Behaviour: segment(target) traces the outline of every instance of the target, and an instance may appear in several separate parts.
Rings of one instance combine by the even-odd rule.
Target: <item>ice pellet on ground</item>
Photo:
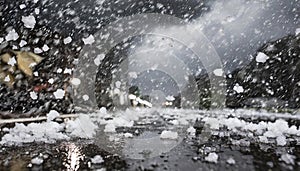
[[[17,62],[15,58],[13,56],[12,59],[11,57],[7,63],[9,65],[14,66]]]
[[[72,38],[70,37],[66,37],[68,38],[63,39],[64,44],[68,44],[72,42]]]
[[[53,93],[56,99],[63,99],[65,94],[65,91],[61,89],[58,89]]]
[[[282,154],[280,159],[286,163],[286,164],[290,164],[294,165],[295,163],[295,161],[294,161],[296,158],[296,156],[292,155],[285,153],[287,154]]]
[[[50,111],[47,115],[47,121],[51,121],[58,117],[60,114],[55,110],[50,110]]]
[[[100,65],[102,60],[105,58],[105,54],[99,54],[99,56],[98,54],[94,60],[95,65],[98,66]]]
[[[48,83],[53,84],[54,83],[54,79],[52,78],[51,77],[48,81]]]
[[[100,113],[103,114],[107,114],[107,109],[105,107],[101,107],[99,110]]]
[[[172,96],[168,96],[167,95],[166,100],[170,101],[174,101],[176,99]]]
[[[85,94],[85,95],[82,96],[83,100],[85,101],[89,100],[89,96]]]
[[[244,88],[238,84],[236,84],[233,88],[234,91],[238,93],[243,93],[244,92]]]
[[[196,129],[195,128],[191,126],[191,127],[188,128],[187,131],[189,135],[195,136],[196,134]]]
[[[283,135],[279,136],[276,138],[277,145],[280,146],[285,146],[287,143],[286,137]]]
[[[43,159],[39,157],[36,157],[32,159],[31,162],[31,163],[36,165],[40,165],[45,161]]]
[[[56,72],[58,73],[62,73],[62,69],[60,68],[58,68]]]
[[[39,15],[38,14],[40,13],[40,9],[36,8],[34,10],[35,14]]]
[[[300,34],[300,28],[297,28],[295,32],[296,35]]]
[[[49,50],[50,48],[49,49],[48,45],[44,44],[42,48],[43,51],[45,52]]]
[[[216,69],[213,71],[214,75],[218,76],[222,76],[224,72],[223,71],[222,69]]]
[[[204,118],[203,121],[205,121],[205,124],[209,125],[211,129],[219,129],[220,126],[219,121],[217,118]]]
[[[77,78],[72,78],[70,82],[71,82],[71,84],[75,86],[79,86],[81,84],[81,80]]]
[[[205,161],[213,163],[217,163],[218,161],[218,155],[214,152],[210,153],[209,152],[208,156],[205,157]]]
[[[93,36],[91,35],[90,35],[86,38],[84,38],[82,39],[85,45],[91,44],[95,42],[95,40]]]
[[[133,136],[133,134],[129,133],[125,133],[124,136],[126,138],[132,138]]]
[[[12,29],[12,31],[11,29],[5,37],[5,40],[8,41],[14,40],[12,41],[14,41],[18,39],[19,37],[18,33],[14,30],[16,29]]]
[[[110,133],[115,132],[116,132],[115,128],[116,130],[116,126],[114,124],[110,123],[106,125],[105,126],[104,132]]]
[[[261,63],[265,63],[269,58],[267,55],[261,52],[259,52],[256,57],[256,62]]]
[[[165,130],[163,131],[162,132],[160,136],[161,139],[173,139],[174,140],[178,138],[178,133],[176,132]]]
[[[74,137],[87,138],[92,138],[96,134],[96,130],[98,127],[91,119],[89,115],[84,114],[80,114],[73,122],[73,120],[69,120],[66,124],[66,132],[70,133],[70,135]]]
[[[72,69],[67,68],[64,70],[64,74],[70,74],[71,76],[72,72]]]
[[[34,48],[34,53],[39,54],[43,52],[43,50],[39,48]]]
[[[21,4],[20,3],[19,8],[22,9],[26,8],[26,5],[25,4]]]
[[[10,76],[8,74],[4,79],[5,82],[10,82]]]
[[[263,143],[269,143],[268,138],[265,136],[259,136],[259,141]]]
[[[39,98],[38,97],[36,93],[37,92],[31,91],[30,94],[31,99],[35,100]]]
[[[15,127],[9,129],[9,133],[4,135],[1,139],[0,144],[13,145],[19,145],[23,143],[41,142],[48,143],[53,143],[57,141],[55,140],[68,140],[69,138],[68,136],[62,133],[64,126],[55,122],[43,122],[41,123],[31,123],[25,126],[23,123],[16,123]]]
[[[230,158],[226,160],[226,163],[233,165],[236,163],[234,159],[231,157]]]
[[[36,23],[35,17],[31,15],[27,16],[22,16],[22,19],[21,19],[24,24],[25,27],[28,28],[34,28],[34,27]]]
[[[19,44],[20,47],[22,47],[26,45],[28,43],[26,42],[27,41],[21,40]]]
[[[177,120],[173,120],[169,121],[169,122],[174,125],[178,125],[179,123],[179,121]]]
[[[100,164],[104,162],[103,158],[99,155],[94,156],[92,159],[91,157],[91,162],[94,164]]]

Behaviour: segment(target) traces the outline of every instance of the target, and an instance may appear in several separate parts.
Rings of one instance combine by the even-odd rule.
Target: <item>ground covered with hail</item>
[[[84,169],[113,170],[179,170],[183,169],[196,170],[221,170],[225,168],[231,170],[264,170],[268,169],[277,170],[298,170],[300,165],[299,147],[300,137],[299,123],[300,118],[297,111],[290,113],[273,113],[262,110],[239,109],[207,110],[161,109],[143,109],[138,108],[115,112],[108,112],[104,107],[98,111],[64,116],[53,110],[40,120],[13,124],[6,120],[1,121],[1,152],[0,169],[49,169],[53,170],[69,169],[73,170]]]

